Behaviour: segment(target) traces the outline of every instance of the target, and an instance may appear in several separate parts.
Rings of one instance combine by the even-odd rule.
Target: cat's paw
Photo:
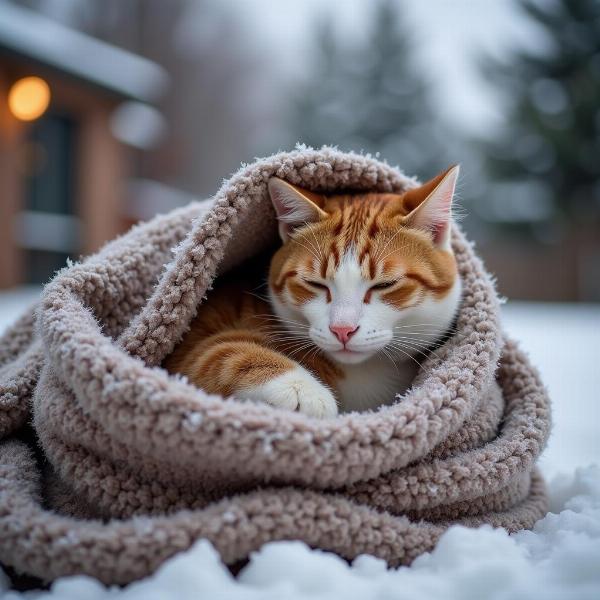
[[[313,417],[321,418],[337,416],[338,410],[336,401],[329,389],[322,384],[305,369],[298,367],[250,390],[244,390],[244,396],[252,400],[264,402],[272,406],[300,412]]]

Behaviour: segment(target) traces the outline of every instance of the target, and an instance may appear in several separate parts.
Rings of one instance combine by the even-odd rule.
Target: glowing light
[[[43,79],[33,76],[29,76],[21,79],[15,82],[9,90],[8,101],[9,108],[12,114],[17,118],[24,121],[31,121],[36,119],[43,115],[47,108],[50,102],[51,95],[49,86]]]

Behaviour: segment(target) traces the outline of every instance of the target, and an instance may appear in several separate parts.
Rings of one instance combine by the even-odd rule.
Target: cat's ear
[[[432,232],[435,244],[439,247],[448,250],[450,249],[450,232],[451,210],[456,184],[460,170],[459,165],[454,165],[417,189],[407,191],[403,198],[404,205],[409,211],[404,220],[404,224],[411,227]]]
[[[287,240],[294,229],[307,223],[315,222],[327,217],[327,213],[319,206],[320,196],[291,184],[276,177],[270,177],[268,184],[268,189],[279,223],[279,232],[283,241]]]

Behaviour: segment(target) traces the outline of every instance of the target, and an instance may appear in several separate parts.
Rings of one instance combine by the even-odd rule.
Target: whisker
[[[306,334],[306,332],[298,332],[282,331],[277,332],[267,332],[267,336],[272,339],[311,339]]]
[[[410,345],[405,342],[394,344],[393,341],[390,345],[398,349],[403,348],[414,351],[415,352],[426,358],[431,355],[435,355],[438,359],[439,357],[437,350],[426,346],[424,351],[422,346]]]
[[[325,259],[324,252],[323,248],[319,245],[318,240],[316,236],[316,234],[313,228],[309,229],[312,235],[320,257],[322,261]]]
[[[301,337],[308,338],[308,331],[300,329],[296,331],[289,328],[285,328],[281,329],[270,329],[265,332],[268,335],[280,336],[284,336]]]
[[[268,336],[268,341],[279,344],[286,344],[307,342],[308,340],[303,337],[282,337]]]
[[[243,293],[254,297],[260,300],[265,302],[269,302],[269,298],[265,296],[264,297],[258,294],[251,291],[245,290],[244,289]]]
[[[440,325],[439,324],[431,323],[418,323],[414,324],[410,324],[398,325],[393,328],[405,328],[426,327],[434,327],[438,329],[440,329]],[[453,327],[449,327],[444,329],[444,331],[454,329]]]
[[[408,247],[408,244],[406,244],[401,247],[397,249],[393,249],[384,256],[383,257],[378,259],[379,262],[382,262],[386,260],[389,256],[395,252],[401,252],[406,248]],[[398,232],[400,231],[399,229]]]
[[[294,327],[300,329],[310,329],[310,326],[306,326],[301,323],[297,323],[289,321],[281,322],[277,320],[268,320],[269,322],[265,325],[272,328],[280,324],[282,329],[286,329],[288,327]]]
[[[279,326],[275,323],[271,323],[264,325],[269,328],[268,330],[272,332],[277,332],[296,333],[300,331],[306,333],[306,329],[293,325],[283,324]]]
[[[260,317],[269,318],[279,321],[286,322],[301,323],[298,321],[283,318],[276,315],[274,315],[270,313],[260,313],[254,316]]]
[[[424,369],[428,374],[430,372],[427,368],[410,354],[401,348],[394,348],[396,351],[400,351],[401,353],[409,358],[414,362],[415,362],[420,369]]]
[[[310,342],[299,348],[298,348],[288,355],[288,359],[300,352],[304,350],[306,351],[302,358],[303,361],[306,355],[306,352],[310,352],[314,347],[314,343]]]
[[[374,259],[379,262],[382,260],[386,260],[384,259],[388,257],[387,256],[382,259],[379,258],[382,253],[386,250],[391,242],[399,235],[402,230],[401,228],[398,228],[394,234],[389,238],[388,239],[384,246],[377,251],[375,256]],[[406,245],[404,245],[402,249],[406,247]]]
[[[394,336],[397,336],[399,334],[403,335],[418,336],[433,336],[432,342],[442,341],[446,342],[446,338],[455,338],[459,340],[465,339],[472,335],[473,332],[466,332],[446,330],[437,334],[429,333],[425,331],[421,332],[416,332],[406,331],[394,332]]]
[[[271,340],[275,345],[283,347],[295,348],[306,345],[310,345],[313,343],[311,340],[303,339],[295,339],[291,340]]]
[[[306,239],[306,235],[304,238],[307,243],[310,243],[312,249],[315,251],[319,258],[316,260],[322,260],[322,251],[318,244],[314,231],[305,220],[304,224],[307,228],[307,230],[311,232],[313,236],[315,243],[307,238]]]
[[[296,243],[297,243],[313,256],[318,263],[320,260],[318,255],[312,250],[304,244],[297,239],[299,238],[293,238]]]
[[[434,354],[436,352],[429,348],[427,352],[422,351],[420,347],[416,347],[412,346],[405,342],[395,341],[393,340],[385,347],[393,351],[400,352],[415,362],[420,368],[425,369],[426,372],[430,372],[427,368],[406,350],[410,350],[425,357],[426,357],[430,354]]]
[[[306,331],[294,331],[288,328],[274,329],[270,328],[266,333],[269,335],[283,335],[299,337],[299,336],[306,337]]]
[[[378,352],[381,352],[392,363],[395,369],[398,376],[399,377],[400,377],[400,373],[398,367],[398,366],[391,355],[386,349],[385,347]]]
[[[402,333],[398,335],[406,336],[408,338],[406,339],[411,339],[410,336],[424,336],[420,339],[425,339],[429,338],[430,343],[439,337],[441,337],[441,335],[436,333],[431,333],[431,334],[424,332],[400,332]],[[394,335],[396,336],[396,332]]]
[[[430,350],[427,346],[423,346],[411,344],[404,342],[399,342],[395,344],[393,343],[389,344],[394,347],[403,348],[415,351],[415,352],[424,356],[428,356],[430,353],[433,354],[435,350]]]
[[[448,334],[453,335],[466,335],[465,333],[460,331],[453,327],[442,329],[435,325],[419,324],[421,325],[406,325],[393,327],[394,330],[402,330],[402,333],[409,334],[438,335],[439,337],[443,337]],[[418,331],[408,331],[406,330],[418,329]]]
[[[416,347],[427,348],[431,348],[432,344],[431,341],[423,340],[415,340],[411,338],[394,338],[393,341],[397,341],[401,343],[411,344]]]
[[[294,346],[290,347],[286,352],[286,357],[291,358],[300,352],[304,350],[309,350],[307,349],[311,348],[311,344],[301,344],[303,345]]]
[[[314,344],[314,348],[308,350],[308,352],[304,354],[300,360],[303,361],[307,361],[311,359],[312,359],[314,355],[315,357],[321,352],[321,348]]]

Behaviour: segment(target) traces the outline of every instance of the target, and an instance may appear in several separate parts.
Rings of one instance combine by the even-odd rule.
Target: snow
[[[600,463],[600,403],[598,397],[600,380],[600,305],[570,305],[518,302],[509,302],[504,308],[504,321],[507,332],[522,345],[538,368],[547,387],[553,404],[553,427],[548,447],[541,459],[540,463],[545,473],[551,476],[559,472],[569,472],[575,467],[594,462]]]
[[[108,588],[88,577],[77,576],[60,579],[47,592],[9,593],[7,579],[0,576],[0,594],[3,600],[46,599],[199,600],[206,597],[212,600],[339,599],[474,599],[600,599],[600,481],[599,404],[595,397],[600,386],[599,357],[600,305],[569,305],[510,302],[503,308],[506,328],[530,354],[547,385],[554,404],[554,431],[540,464],[550,481],[551,512],[536,524],[534,530],[509,535],[503,530],[484,527],[474,530],[455,525],[445,533],[432,553],[419,557],[410,568],[388,569],[384,562],[369,556],[360,556],[350,565],[333,554],[309,549],[306,545],[296,541],[269,543],[252,556],[249,563],[236,578],[230,574],[211,545],[203,539],[189,550],[168,561],[151,577],[123,588]],[[0,294],[0,332],[40,293],[34,287]],[[196,425],[194,416],[190,412],[190,426]]]
[[[39,298],[40,292],[40,288],[36,286],[26,286],[2,292],[0,294],[0,335],[2,335],[5,329],[13,322],[31,305]]]
[[[249,563],[236,578],[230,574],[209,542],[201,539],[188,551],[169,560],[151,577],[122,588],[107,588],[85,575],[57,580],[48,592],[32,592],[25,594],[5,591],[4,600],[30,598],[70,600],[98,600],[117,598],[123,600],[199,600],[204,598],[230,600],[262,600],[347,599],[374,600],[483,599],[503,600],[534,599],[598,599],[600,592],[600,468],[587,467],[570,476],[555,478],[550,487],[555,510],[537,523],[534,530],[509,535],[503,530],[485,526],[475,530],[455,525],[445,533],[433,551],[418,558],[410,568],[388,569],[384,561],[366,555],[358,557],[351,565],[333,554],[309,549],[305,544],[293,541],[270,543],[253,555]],[[0,585],[0,592],[9,588],[5,579]]]
[[[197,431],[202,423],[203,419],[203,415],[201,413],[193,412],[188,412],[185,417],[183,422],[183,426],[189,431],[193,433]]]

